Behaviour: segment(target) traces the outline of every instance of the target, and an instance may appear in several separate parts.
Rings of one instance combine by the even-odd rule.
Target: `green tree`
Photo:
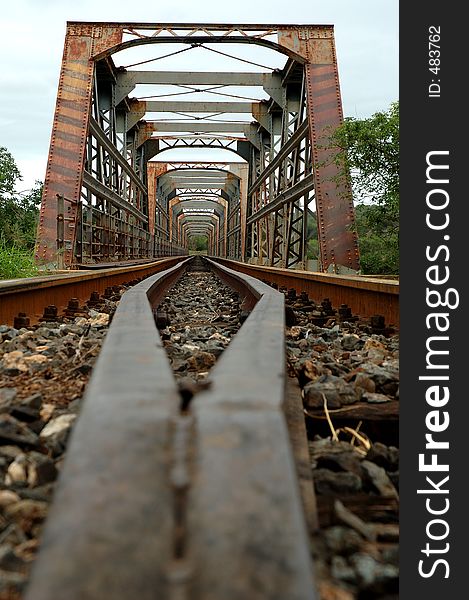
[[[42,183],[37,180],[32,190],[19,193],[15,191],[16,184],[23,179],[11,153],[5,147],[0,147],[0,238],[4,249],[13,246],[22,249],[32,250],[35,242],[38,213],[38,207],[41,201],[42,189]]]
[[[13,195],[15,191],[15,186],[17,181],[23,179],[13,157],[5,147],[0,147],[0,199],[2,202],[5,197],[9,197]]]
[[[341,177],[350,177],[355,198],[358,200],[357,213],[357,229],[360,244],[362,273],[398,273],[399,217],[399,104],[395,101],[387,111],[377,113],[366,119],[346,118],[342,126],[338,128],[333,137],[334,142],[340,149],[336,159],[340,167]],[[361,204],[367,208],[361,209]]]
[[[206,252],[208,248],[208,238],[203,235],[192,236],[189,240],[189,250],[200,252]]]

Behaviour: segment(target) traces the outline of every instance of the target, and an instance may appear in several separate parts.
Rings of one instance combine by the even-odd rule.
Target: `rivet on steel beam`
[[[329,298],[326,298],[322,300],[321,305],[322,311],[327,315],[333,315],[335,312],[332,306],[332,304]]]
[[[78,315],[84,315],[86,314],[83,308],[80,308],[79,302],[79,298],[71,298],[68,303],[67,307],[64,312],[65,316],[70,318],[74,317]]]
[[[30,323],[30,320],[24,312],[20,312],[19,311],[18,316],[14,317],[14,328],[16,329],[20,329],[24,327],[29,327]]]
[[[58,314],[58,310],[56,306],[54,305],[50,305],[44,308],[43,316],[39,319],[40,322],[49,321],[55,321],[57,318]]]
[[[97,291],[93,291],[90,295],[90,299],[86,302],[89,307],[94,307],[100,305],[102,301],[101,301],[99,293]]]
[[[170,324],[170,320],[167,312],[160,311],[156,311],[154,314],[155,320],[156,325],[158,329],[164,329]]]
[[[249,311],[243,310],[239,313],[239,321],[241,324],[245,322],[248,317],[250,313]]]
[[[338,310],[339,318],[342,321],[346,321],[346,320],[351,318],[352,316],[352,312],[350,306],[349,308],[347,304],[341,304]]]
[[[370,319],[370,323],[373,330],[384,330],[385,328],[385,317],[382,315],[372,315]]]

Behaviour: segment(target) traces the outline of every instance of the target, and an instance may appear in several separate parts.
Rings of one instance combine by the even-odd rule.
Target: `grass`
[[[34,260],[34,254],[32,250],[23,249],[16,246],[7,245],[3,240],[0,240],[0,279],[12,279],[36,276],[38,273],[38,268]]]

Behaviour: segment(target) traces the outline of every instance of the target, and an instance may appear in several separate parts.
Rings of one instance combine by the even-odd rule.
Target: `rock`
[[[89,363],[83,363],[75,369],[76,372],[85,375],[89,375],[93,369],[93,365]]]
[[[22,592],[26,585],[27,581],[26,575],[19,573],[0,570],[0,598],[7,600],[19,600]]]
[[[49,421],[40,433],[39,437],[55,455],[60,454],[65,449],[65,445],[72,426],[77,416],[74,414],[63,414]]]
[[[331,574],[333,578],[344,581],[351,582],[355,581],[356,577],[355,570],[350,566],[345,558],[339,555],[332,557],[331,564]]]
[[[397,586],[398,581],[399,571],[395,566],[387,564],[381,564],[368,554],[362,553],[356,553],[349,558],[350,563],[352,564],[357,574],[360,586],[366,588],[371,588],[377,583],[389,582],[389,580],[394,580]]]
[[[10,486],[14,484],[26,484],[27,480],[27,467],[28,463],[26,454],[20,454],[11,462],[7,470],[5,478],[5,483]]]
[[[69,403],[69,404],[67,408],[67,412],[70,413],[78,414],[81,408],[82,402],[82,398],[76,398],[76,399]]]
[[[9,412],[13,405],[13,403],[17,395],[17,390],[15,387],[9,388],[11,387],[0,388],[0,413]]]
[[[321,600],[355,600],[355,596],[349,591],[329,581],[324,580],[319,582],[318,586],[319,592],[319,596]]]
[[[389,546],[383,548],[382,553],[382,560],[386,563],[388,563],[396,567],[399,567],[399,547],[397,544]]]
[[[200,345],[197,345],[191,342],[185,342],[181,347],[181,352],[182,350],[185,354],[185,358],[189,357],[195,352],[199,351],[200,349]]]
[[[398,494],[394,486],[383,468],[367,460],[363,460],[361,465],[366,478],[379,493],[383,496],[389,496],[398,498]]]
[[[40,418],[40,412],[38,409],[32,408],[28,406],[21,403],[11,407],[10,413],[13,417],[21,421],[30,423],[36,421]]]
[[[10,505],[5,510],[5,516],[15,521],[25,533],[30,533],[34,525],[44,520],[47,514],[48,503],[39,501],[26,499]]]
[[[18,446],[12,445],[0,445],[0,457],[5,458],[8,463],[15,459],[19,454],[22,454],[22,450]]]
[[[228,345],[230,341],[230,340],[228,337],[217,332],[214,332],[214,333],[210,335],[209,340],[217,340],[221,342],[225,345]]]
[[[25,487],[16,489],[19,496],[24,500],[32,500],[42,502],[49,502],[51,501],[55,483],[51,482],[34,488]],[[59,463],[57,460],[57,467]]]
[[[23,357],[23,360],[29,370],[34,371],[39,369],[51,360],[46,356],[42,354],[34,354],[32,355]]]
[[[31,562],[36,556],[37,552],[39,548],[39,539],[31,539],[26,541],[25,541],[20,544],[16,546],[14,551],[16,555],[22,559],[27,562]]]
[[[372,337],[369,337],[365,342],[363,349],[364,352],[368,352],[371,348],[372,349],[378,350],[384,353],[388,352],[387,351],[385,345],[380,342]]]
[[[202,370],[209,369],[215,364],[216,360],[212,353],[205,352],[199,352],[192,356],[187,359],[190,369],[198,371]]]
[[[25,425],[10,415],[4,414],[0,414],[0,443],[8,443],[13,442],[22,445],[37,446],[39,442],[38,436],[34,433]]]
[[[171,361],[172,368],[174,372],[178,372],[178,373],[187,371],[189,368],[189,363],[184,359],[176,358],[172,358]]]
[[[55,480],[57,476],[57,470],[53,460],[46,455],[36,452],[30,452],[27,457],[27,480],[30,487],[41,486]]]
[[[15,547],[19,544],[24,543],[27,539],[26,535],[20,527],[15,523],[11,523],[4,528],[0,535],[1,543],[10,544]]]
[[[19,350],[15,350],[4,354],[2,358],[3,366],[6,370],[16,370],[20,372],[27,372],[28,368],[24,360],[23,356],[23,352]]]
[[[394,396],[397,391],[399,384],[399,379],[398,370],[393,365],[381,366],[368,362],[366,363],[362,363],[361,368],[375,383],[377,392],[392,396]]]
[[[334,471],[346,471],[354,473],[360,477],[362,473],[361,468],[361,458],[348,443],[348,447],[341,452],[328,452],[326,451],[320,454],[315,454],[312,465],[315,464],[315,468],[325,468]]]
[[[301,386],[305,386],[309,382],[315,382],[323,374],[322,367],[318,364],[308,359],[304,359],[295,367],[298,379]]]
[[[393,471],[399,468],[399,450],[394,447],[388,447],[379,442],[377,442],[372,444],[372,445],[366,456],[367,460],[372,462],[383,468],[387,471]]]
[[[375,581],[377,570],[377,563],[370,555],[362,553],[357,553],[351,557],[350,561],[354,566],[362,586],[367,587],[371,585]]]
[[[16,555],[13,547],[9,544],[2,544],[0,547],[0,570],[18,572],[26,572],[26,565],[24,560]]]
[[[347,555],[358,550],[362,544],[363,538],[355,531],[349,527],[338,526],[329,527],[323,531],[326,544],[330,551],[337,554]]]
[[[74,324],[79,327],[84,327],[90,322],[84,317],[76,317],[74,321]],[[98,315],[94,316],[93,316],[91,320],[93,320]]]
[[[387,396],[383,394],[379,393],[374,393],[366,392],[362,394],[362,400],[363,400],[369,403],[383,403],[391,401],[391,399]]]
[[[219,344],[218,342],[212,343],[210,343],[210,339],[207,343],[207,351],[211,354],[216,358],[217,358],[223,353],[224,349],[225,349],[223,345]]]
[[[380,342],[372,338],[368,338],[365,343],[363,350],[367,355],[368,360],[375,364],[381,364],[385,359],[388,354],[386,347]]]
[[[289,337],[294,340],[299,340],[299,339],[304,337],[304,335],[303,328],[299,326],[292,326],[290,329],[289,333]]]
[[[40,412],[40,416],[43,421],[47,423],[50,419],[55,411],[55,405],[50,403],[45,403],[41,408]]]
[[[0,490],[0,508],[4,508],[13,503],[17,502],[21,499],[20,498],[16,492],[9,490]]]
[[[358,372],[355,377],[353,383],[355,387],[361,389],[366,392],[375,393],[376,385],[374,381],[366,373]]]
[[[339,408],[343,405],[351,404],[355,402],[359,399],[359,395],[353,385],[346,382],[343,378],[331,375],[323,375],[315,381],[306,385],[303,389],[303,395],[305,408],[322,408],[324,404],[324,397],[326,398],[328,408],[331,409]]]
[[[388,473],[389,478],[391,482],[399,493],[399,470],[391,472],[390,470]]]
[[[327,469],[318,469],[313,471],[313,478],[316,492],[321,495],[353,494],[361,490],[362,484],[360,477],[354,473],[348,472],[334,472]]]
[[[21,405],[23,406],[27,406],[27,407],[39,410],[41,409],[42,403],[43,398],[41,393],[36,393],[26,398],[21,400]]]
[[[363,343],[359,336],[355,334],[351,334],[349,335],[344,335],[341,341],[342,348],[348,351],[352,351],[359,347],[363,345]]]
[[[93,327],[106,327],[109,323],[110,315],[106,313],[97,313],[96,315],[91,318],[88,322]],[[90,313],[91,315],[91,310]]]

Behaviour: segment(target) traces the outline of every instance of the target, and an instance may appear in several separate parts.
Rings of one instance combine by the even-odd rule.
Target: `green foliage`
[[[0,146],[0,277],[7,278],[24,277],[34,275],[37,271],[33,257],[33,251],[35,243],[37,223],[42,192],[42,184],[37,181],[32,190],[20,193],[15,191],[15,187],[22,178],[18,168],[13,157],[6,148]]]
[[[357,231],[359,239],[361,258],[361,269],[363,273],[396,274],[399,268],[398,256],[399,238],[399,104],[395,101],[386,112],[378,112],[366,119],[347,118],[334,134],[334,143],[341,149],[336,158],[342,177],[351,177],[354,196],[358,201],[357,212]]]
[[[0,147],[0,198],[14,194],[15,186],[17,180],[21,180],[22,178],[17,166],[12,155],[8,151],[5,147]]]
[[[34,188],[26,193],[18,194],[14,197],[0,196],[0,238],[8,244],[23,248],[30,250],[34,248],[38,218],[38,208],[41,202],[42,186],[41,182],[36,182]]]
[[[29,250],[12,245],[8,245],[4,241],[0,239],[0,279],[10,279],[34,276],[38,274],[38,268],[35,263],[32,249]]]
[[[356,217],[356,224],[360,247],[360,260],[361,272],[364,274],[378,274],[389,275],[398,274],[399,268],[399,235],[398,231],[388,231],[385,236],[371,224],[374,218],[370,218],[370,213],[376,208],[373,206],[361,204],[356,207],[355,215]]]
[[[200,252],[206,252],[208,248],[208,240],[206,236],[198,235],[200,236],[195,236],[190,239],[189,244],[189,248],[190,250],[194,250]]]

